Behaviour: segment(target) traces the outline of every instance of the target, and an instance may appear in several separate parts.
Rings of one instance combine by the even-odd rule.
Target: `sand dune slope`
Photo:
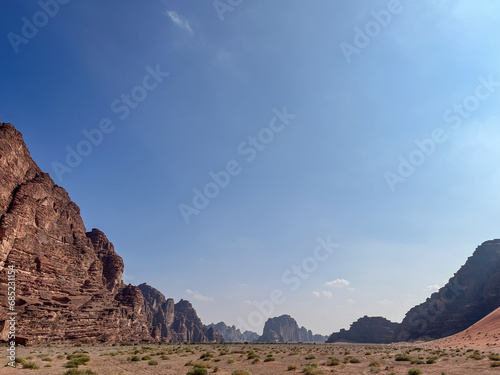
[[[498,308],[482,319],[467,329],[454,335],[441,339],[430,342],[427,344],[429,345],[441,347],[462,347],[488,349],[500,349],[500,308]]]

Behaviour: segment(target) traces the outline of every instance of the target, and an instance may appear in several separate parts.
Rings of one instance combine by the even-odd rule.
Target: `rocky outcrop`
[[[123,263],[104,234],[96,229],[87,234],[81,217],[79,208],[69,197],[66,191],[55,184],[48,174],[42,172],[31,158],[22,136],[12,125],[4,123],[0,124],[0,288],[2,296],[7,294],[7,273],[4,267],[11,265],[16,269],[16,335],[19,342],[37,342],[67,340],[95,340],[101,338],[114,341],[151,340],[149,325],[144,314],[142,293],[137,287],[124,285],[122,281]],[[6,297],[0,300],[0,319],[6,319],[8,307]],[[6,339],[8,328],[5,320],[0,320],[0,339]]]
[[[22,343],[51,342],[68,340],[89,341],[103,340],[112,341],[134,341],[160,339],[177,342],[188,341],[206,342],[224,340],[215,329],[204,326],[188,301],[181,301],[177,304],[152,288],[142,288],[146,298],[140,288],[122,282],[124,263],[105,234],[97,229],[87,232],[80,214],[80,209],[70,198],[65,190],[55,184],[48,174],[42,172],[32,159],[20,133],[10,124],[0,123],[0,295],[7,296],[8,273],[6,267],[15,266],[16,296],[15,300],[16,340]],[[7,323],[9,307],[7,298],[0,298],[0,340],[7,340],[9,328]]]
[[[338,332],[332,333],[326,342],[329,343],[339,342],[362,343],[391,343],[394,339],[394,332],[399,323],[394,323],[382,317],[372,317],[364,316],[352,324],[349,330],[342,329]]]
[[[299,330],[300,333],[301,341],[306,342],[325,342],[328,338],[328,336],[326,336],[319,334],[313,334],[311,330],[307,330],[306,328],[302,326]]]
[[[190,302],[182,300],[175,304],[173,299],[166,299],[164,295],[156,289],[144,283],[138,286],[144,297],[144,310],[146,314],[148,322],[152,325],[152,334],[155,339],[170,342],[223,342],[225,337],[213,327],[207,327],[202,323]]]
[[[216,324],[210,324],[209,327],[212,327],[222,334],[226,342],[252,342],[256,340],[260,336],[256,333],[251,331],[246,331],[242,333],[241,331],[234,326],[227,326],[224,322],[220,322]]]
[[[452,335],[466,329],[500,306],[500,239],[485,242],[476,249],[474,253],[444,287],[435,293],[423,303],[411,309],[406,315],[403,321],[398,327],[395,334],[395,340],[402,341],[421,339],[437,339]]]
[[[303,327],[299,328],[297,322],[290,315],[284,315],[277,317],[268,319],[265,324],[262,337],[261,335],[255,342],[283,343],[290,342],[307,342],[316,341],[315,339],[320,338],[318,341],[324,341],[326,337],[319,335],[313,335],[312,332]]]

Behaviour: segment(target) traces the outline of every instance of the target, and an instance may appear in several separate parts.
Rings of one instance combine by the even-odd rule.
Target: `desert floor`
[[[197,365],[206,368],[208,374],[232,375],[235,370],[245,370],[254,375],[297,374],[315,375],[324,374],[411,374],[410,369],[420,369],[415,374],[443,375],[500,374],[500,349],[475,350],[463,348],[451,348],[441,349],[420,347],[415,344],[407,345],[297,344],[158,344],[154,344],[36,345],[25,347],[17,346],[18,368],[0,367],[0,374],[63,374],[71,369],[64,366],[69,362],[85,364],[67,374],[125,375],[160,374],[185,375]],[[7,353],[7,347],[3,345],[0,349]],[[7,363],[7,358],[3,355],[2,360]],[[39,369],[28,369],[32,366]]]

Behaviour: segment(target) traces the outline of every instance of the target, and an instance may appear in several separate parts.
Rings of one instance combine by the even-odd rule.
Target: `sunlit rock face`
[[[143,310],[143,295],[137,287],[124,285],[122,281],[123,261],[115,252],[113,246],[102,232],[95,229],[87,233],[78,207],[70,198],[65,190],[55,184],[48,174],[42,172],[32,159],[20,133],[12,125],[4,123],[0,124],[0,287],[4,296],[7,291],[7,271],[3,268],[12,264],[16,270],[16,339],[21,342],[41,342],[65,340],[92,340],[103,339],[112,341],[151,340],[150,328]],[[6,297],[0,300],[0,320],[5,319],[8,307]],[[0,322],[2,339],[6,339],[7,326],[4,320]]]
[[[172,298],[166,299],[164,295],[156,289],[144,283],[138,286],[144,295],[144,309],[146,313],[148,322],[152,325],[154,338],[168,342],[199,342],[203,343],[210,342],[224,342],[222,334],[212,327],[207,326],[202,323],[191,303],[183,299],[176,304]]]

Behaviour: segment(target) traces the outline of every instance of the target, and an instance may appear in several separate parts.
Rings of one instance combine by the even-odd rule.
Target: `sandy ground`
[[[307,374],[387,374],[407,375],[410,368],[419,368],[423,374],[438,375],[500,374],[500,367],[489,367],[496,361],[500,366],[500,356],[488,358],[493,353],[500,353],[500,348],[474,353],[472,349],[446,349],[424,348],[412,345],[299,344],[194,344],[190,345],[168,344],[153,344],[123,345],[97,344],[95,345],[37,345],[17,348],[17,356],[24,358],[26,362],[34,362],[40,369],[22,369],[22,363],[16,368],[0,367],[0,374],[30,373],[35,374],[54,374],[61,375],[69,370],[63,366],[68,362],[67,354],[86,355],[91,359],[84,365],[79,365],[79,370],[91,369],[99,375],[124,375],[155,374],[184,375],[193,368],[192,363],[199,363],[207,368],[209,374],[232,375],[233,371],[243,368],[253,375],[304,374],[304,366],[316,363],[317,367]],[[327,365],[331,357],[336,357],[341,364],[335,365]],[[407,360],[402,361],[395,360],[398,354]],[[211,354],[204,361],[201,357],[207,353]],[[132,356],[137,356],[138,361],[131,361]],[[355,357],[360,363],[350,363]],[[266,357],[275,359],[265,361]],[[6,352],[6,346],[0,348]],[[5,356],[2,361],[8,362]]]
[[[467,329],[452,336],[428,343],[427,346],[432,347],[464,347],[485,350],[500,349],[500,307]]]

